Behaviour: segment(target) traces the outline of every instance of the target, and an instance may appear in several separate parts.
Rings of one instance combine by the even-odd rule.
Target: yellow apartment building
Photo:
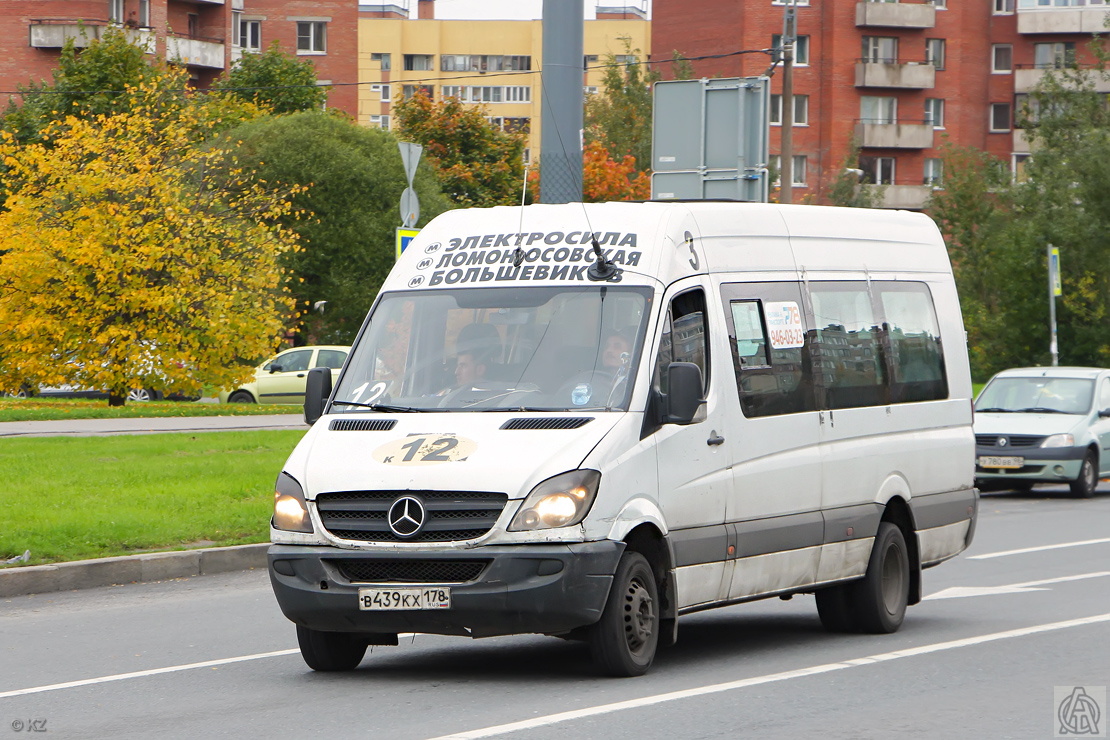
[[[542,94],[540,71],[543,57],[542,28],[540,20],[434,20],[434,2],[420,0],[420,17],[409,19],[407,9],[394,5],[361,5],[358,28],[358,60],[359,78],[358,122],[363,125],[390,129],[392,102],[409,97],[423,87],[437,100],[455,96],[464,102],[484,106],[488,118],[503,129],[528,131],[529,139],[526,161],[539,152]],[[595,93],[601,85],[606,61],[611,54],[619,61],[632,61],[636,50],[640,61],[646,60],[650,51],[650,24],[644,12],[635,8],[598,8],[596,20],[584,20],[583,85],[587,95]]]

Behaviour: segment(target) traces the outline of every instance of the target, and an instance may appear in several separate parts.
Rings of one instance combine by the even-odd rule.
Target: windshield
[[[380,411],[599,410],[627,410],[652,298],[650,287],[568,286],[564,287],[480,288],[390,293],[382,296],[353,352],[334,395],[331,413]]]
[[[974,409],[978,412],[1010,412],[1084,414],[1091,408],[1094,380],[1079,378],[1014,377],[1004,377],[995,379],[985,387],[976,401]]]

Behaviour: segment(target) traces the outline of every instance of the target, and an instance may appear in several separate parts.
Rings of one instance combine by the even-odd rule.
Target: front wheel
[[[653,661],[658,643],[660,627],[658,589],[654,574],[646,559],[637,552],[626,552],[619,562],[601,619],[593,626],[590,636],[591,651],[595,662],[602,671],[612,676],[627,677],[642,675],[648,671]]]
[[[298,644],[305,663],[314,670],[323,672],[348,671],[357,667],[365,655],[367,643],[355,635],[344,633],[320,631],[297,625]]]
[[[247,391],[240,390],[234,392],[229,396],[228,401],[230,403],[254,403],[255,401],[254,397]]]
[[[1097,457],[1093,451],[1088,451],[1083,461],[1079,475],[1075,481],[1070,482],[1069,486],[1073,495],[1080,498],[1093,498],[1098,482],[1098,477],[1097,473],[1098,467]]]
[[[157,400],[158,396],[157,390],[140,388],[138,389],[133,389],[128,392],[127,400],[133,402],[147,402]]]

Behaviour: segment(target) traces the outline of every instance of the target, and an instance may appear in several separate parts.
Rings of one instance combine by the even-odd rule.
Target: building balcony
[[[925,89],[934,87],[936,71],[934,64],[913,62],[901,63],[893,60],[883,61],[858,60],[855,69],[855,87],[872,87],[914,89]]]
[[[221,39],[206,39],[175,36],[166,37],[166,58],[169,63],[183,64],[188,66],[221,69],[225,69],[225,42]]]
[[[1017,12],[1017,29],[1020,34],[1056,34],[1079,33],[1088,35],[1106,33],[1105,22],[1110,12],[1105,6],[1077,7],[1056,7],[1050,6],[1026,8],[1019,5]]]
[[[936,9],[932,3],[908,2],[859,2],[856,6],[856,27],[879,27],[890,28],[923,29],[935,27]]]
[[[61,49],[72,38],[75,48],[86,48],[94,40],[99,40],[107,28],[119,25],[102,19],[78,19],[53,18],[49,19],[31,19],[29,26],[30,31],[29,44],[32,48]],[[144,28],[123,27],[126,38],[132,43],[142,48],[148,53],[153,53],[155,49],[155,36],[153,30]]]
[[[933,147],[934,129],[933,124],[925,123],[875,123],[857,120],[855,131],[856,139],[860,146],[866,148],[885,148],[924,149]]]
[[[1012,152],[1016,154],[1031,154],[1031,146],[1027,137],[1025,129],[1016,128],[1012,130]]]
[[[1017,65],[1014,71],[1014,93],[1027,93],[1033,91],[1047,73],[1052,72],[1063,85],[1068,86],[1068,76],[1075,74],[1077,70],[1073,69],[1042,67],[1033,67],[1026,65]],[[1096,71],[1090,70],[1088,77],[1095,91],[1103,93],[1110,93],[1110,81]]]
[[[881,189],[882,198],[877,207],[888,209],[921,210],[925,207],[933,191],[933,185],[884,185],[862,184],[861,188]]]

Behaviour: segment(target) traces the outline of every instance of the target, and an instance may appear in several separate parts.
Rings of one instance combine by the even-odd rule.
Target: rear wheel
[[[1084,459],[1077,479],[1069,484],[1073,495],[1080,498],[1092,498],[1098,483],[1098,474],[1097,476],[1098,464],[1097,457],[1093,451],[1088,451]]]
[[[320,631],[297,625],[297,637],[302,656],[307,665],[314,670],[327,672],[352,670],[358,666],[365,654],[367,643],[354,634]]]
[[[891,633],[897,631],[903,621],[908,602],[909,584],[909,557],[903,534],[897,526],[890,522],[881,522],[874,543],[865,577],[852,584],[852,604],[856,623],[862,631],[870,633]]]
[[[157,400],[158,396],[157,392],[151,389],[146,389],[140,388],[138,389],[133,389],[128,392],[127,400],[133,402],[147,402]]]
[[[655,576],[646,559],[637,552],[626,552],[619,562],[601,619],[592,627],[590,635],[591,650],[595,662],[600,669],[609,675],[624,677],[643,675],[651,667],[658,643],[660,625],[658,592]]]
[[[230,403],[254,403],[255,399],[249,392],[240,390],[234,392],[229,396],[228,401]]]

